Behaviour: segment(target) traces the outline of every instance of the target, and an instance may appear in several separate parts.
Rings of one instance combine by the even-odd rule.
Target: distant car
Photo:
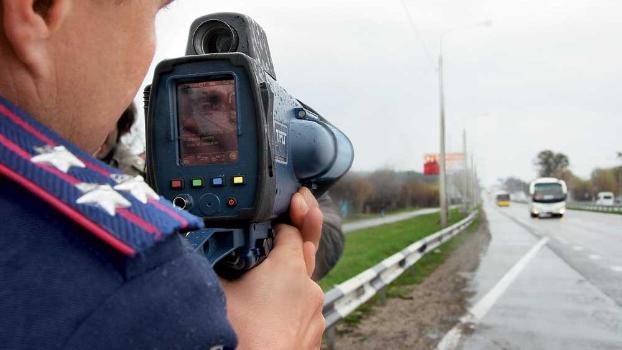
[[[511,202],[510,194],[506,192],[498,192],[495,197],[497,206],[502,207],[509,207]]]
[[[596,203],[597,205],[608,206],[613,206],[615,205],[615,201],[614,194],[611,192],[601,192],[597,194],[597,198]]]

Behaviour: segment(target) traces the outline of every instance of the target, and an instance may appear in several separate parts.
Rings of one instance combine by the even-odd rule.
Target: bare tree
[[[570,163],[568,158],[565,154],[561,153],[556,153],[550,150],[544,150],[539,153],[535,161],[535,164],[538,169],[538,172],[541,177],[561,177],[564,171],[568,168]]]

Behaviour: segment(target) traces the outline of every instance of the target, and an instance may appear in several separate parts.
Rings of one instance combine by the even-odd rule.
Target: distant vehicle
[[[530,195],[529,210],[532,218],[547,216],[558,217],[563,217],[566,211],[567,187],[565,181],[554,178],[540,178],[530,183]]]
[[[615,204],[615,198],[613,193],[611,192],[599,192],[597,195],[596,205],[609,206],[614,206]]]
[[[495,197],[497,206],[502,207],[509,207],[511,198],[509,193],[505,192],[497,192],[497,193]]]

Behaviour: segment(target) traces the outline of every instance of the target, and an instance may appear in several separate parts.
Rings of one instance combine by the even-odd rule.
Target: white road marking
[[[456,348],[459,344],[462,334],[462,325],[468,325],[472,327],[481,321],[514,281],[542,248],[547,244],[548,238],[544,237],[539,241],[503,276],[491,290],[472,307],[466,315],[462,317],[459,323],[446,334],[437,346],[436,350],[451,350]]]
[[[583,251],[584,249],[583,247],[579,246],[574,246],[573,249],[578,252]]]
[[[592,254],[588,255],[589,259],[594,260],[601,260],[602,258],[602,257],[596,254]]]
[[[609,267],[615,272],[622,272],[622,266],[613,266]]]

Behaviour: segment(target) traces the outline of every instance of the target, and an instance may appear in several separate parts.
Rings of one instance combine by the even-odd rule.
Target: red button
[[[227,202],[227,206],[232,208],[237,206],[237,200],[234,198],[228,198]]]
[[[173,179],[175,180],[171,180],[170,184],[172,189],[182,189],[183,187],[183,180],[177,179]]]

